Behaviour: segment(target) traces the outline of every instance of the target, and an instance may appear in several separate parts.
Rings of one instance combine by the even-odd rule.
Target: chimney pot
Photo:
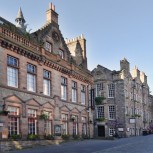
[[[55,5],[52,5],[52,10],[55,11]]]
[[[49,9],[52,9],[52,3],[49,3]]]

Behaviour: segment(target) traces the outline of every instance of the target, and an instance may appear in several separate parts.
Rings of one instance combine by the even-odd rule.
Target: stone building
[[[132,136],[141,135],[144,129],[148,129],[152,121],[152,114],[151,107],[152,103],[151,96],[149,92],[149,88],[147,82],[147,77],[144,72],[140,72],[136,66],[130,74],[130,65],[128,61],[124,57],[124,59],[120,61],[120,71],[112,71],[102,66],[98,65],[92,72],[94,79],[94,86],[96,97],[102,97],[101,103],[95,102],[95,107],[94,120],[95,118],[94,127],[94,132],[95,136],[103,137],[107,137],[112,136],[115,134],[121,137],[127,137]]]
[[[26,21],[20,8],[16,18],[16,26],[0,16],[0,107],[0,123],[3,123],[2,137],[5,138],[10,137],[13,135],[22,135],[23,140],[30,134],[39,135],[42,139],[44,135],[50,135],[60,136],[63,134],[86,136],[87,135],[91,137],[93,136],[93,127],[90,121],[92,121],[92,112],[89,103],[89,91],[91,88],[93,83],[93,79],[91,74],[87,67],[86,46],[86,40],[83,35],[70,40],[64,40],[58,24],[58,15],[55,10],[55,6],[50,3],[49,8],[46,12],[46,24],[38,30],[32,33],[26,32]],[[8,117],[3,115],[9,110]]]

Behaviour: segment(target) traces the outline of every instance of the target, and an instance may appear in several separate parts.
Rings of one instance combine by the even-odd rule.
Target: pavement
[[[9,153],[153,153],[153,135],[148,135],[146,136],[141,136],[126,138],[117,139],[113,140],[98,140],[94,139],[92,140],[76,141],[64,143],[58,145],[40,146],[33,148],[20,150],[14,151],[9,151]]]

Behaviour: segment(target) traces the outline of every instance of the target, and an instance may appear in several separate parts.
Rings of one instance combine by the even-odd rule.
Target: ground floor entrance
[[[105,126],[98,126],[98,136],[101,137],[105,137]]]

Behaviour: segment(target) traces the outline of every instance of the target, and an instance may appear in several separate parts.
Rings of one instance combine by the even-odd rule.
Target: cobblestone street
[[[37,148],[26,149],[18,151],[10,151],[10,153],[51,153],[49,152],[56,153],[153,153],[153,135],[149,135],[147,136],[141,136],[137,137],[125,138],[113,140],[89,140],[73,142],[63,143],[59,145],[54,145],[37,147]]]

